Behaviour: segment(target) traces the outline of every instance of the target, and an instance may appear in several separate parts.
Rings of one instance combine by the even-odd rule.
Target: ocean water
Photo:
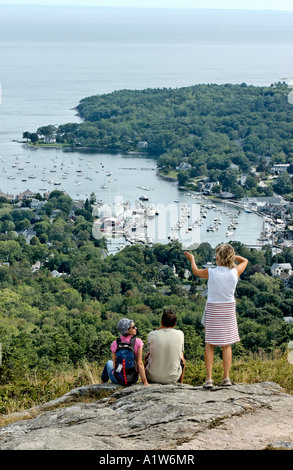
[[[0,124],[0,191],[16,194],[28,188],[32,190],[45,188],[47,182],[42,182],[43,170],[56,159],[71,168],[87,163],[86,169],[94,178],[81,180],[77,188],[75,175],[66,180],[62,180],[62,187],[74,198],[84,197],[91,191],[107,200],[120,196],[127,200],[136,200],[140,194],[139,185],[153,188],[150,198],[152,202],[167,204],[186,197],[174,184],[163,182],[156,175],[154,161],[128,158],[122,155],[83,155],[76,153],[65,156],[62,151],[50,150],[29,150],[18,143],[25,131],[33,132],[40,126],[50,124],[57,125],[68,122],[79,122],[74,109],[82,98],[96,94],[102,94],[121,89],[135,89],[171,87],[175,88],[204,83],[243,83],[258,85],[266,85],[292,78],[293,13],[282,12],[178,10],[72,7],[32,7],[0,6],[0,79],[1,87]],[[240,241],[254,243],[261,230],[261,220],[253,215],[252,233],[243,232]],[[110,187],[101,194],[102,175],[99,166],[106,158],[105,167],[113,173]],[[37,176],[25,182],[12,166],[16,159],[22,162],[27,176]],[[126,167],[137,167],[134,185],[134,170]],[[153,167],[151,171],[141,171],[147,166]]]
[[[73,7],[32,7],[0,6],[0,80],[2,87],[2,103],[0,107],[0,143],[4,144],[14,138],[19,139],[25,130],[33,131],[41,125],[62,123],[77,120],[73,109],[83,97],[106,93],[119,89],[141,89],[149,87],[180,87],[203,83],[243,83],[258,85],[267,85],[286,78],[293,78],[292,50],[293,44],[293,13],[283,12],[179,10]]]

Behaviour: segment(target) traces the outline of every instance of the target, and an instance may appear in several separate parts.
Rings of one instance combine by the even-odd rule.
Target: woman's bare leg
[[[232,362],[232,350],[231,345],[225,345],[227,346],[222,346],[222,350],[223,364],[224,372],[223,379],[229,378],[229,375]]]
[[[214,355],[214,345],[212,345],[208,343],[206,343],[205,348],[205,364],[207,376],[207,380],[212,380],[212,371]]]

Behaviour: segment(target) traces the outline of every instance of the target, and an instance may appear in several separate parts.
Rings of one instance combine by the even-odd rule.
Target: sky
[[[215,9],[260,10],[270,10],[293,11],[293,4],[292,0],[9,0],[0,0],[0,5],[40,5],[63,6],[86,6],[109,7],[139,7],[162,8],[170,8]]]

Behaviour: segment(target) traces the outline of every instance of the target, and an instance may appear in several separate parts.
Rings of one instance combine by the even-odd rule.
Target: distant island
[[[240,198],[246,196],[272,196],[274,192],[283,196],[291,202],[293,195],[293,185],[291,179],[293,171],[293,107],[288,101],[289,90],[287,84],[279,82],[271,85],[259,87],[245,84],[233,85],[204,84],[174,89],[169,88],[136,90],[121,90],[106,94],[93,96],[82,99],[76,109],[83,122],[62,124],[57,127],[52,125],[40,127],[35,133],[26,132],[22,135],[30,145],[55,146],[64,146],[76,150],[83,148],[98,149],[105,151],[138,152],[156,159],[160,174],[177,179],[179,185],[195,189],[218,196],[225,195],[232,198]]]

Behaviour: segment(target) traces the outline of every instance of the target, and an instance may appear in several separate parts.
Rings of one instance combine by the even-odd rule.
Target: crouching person
[[[109,379],[113,383],[128,386],[137,382],[140,374],[143,385],[149,385],[145,374],[145,370],[142,358],[143,342],[140,338],[136,337],[137,332],[137,328],[132,320],[124,318],[117,323],[117,329],[120,334],[120,337],[112,343],[110,349],[112,352],[112,360],[107,361],[102,373],[101,378],[102,383],[106,383]]]
[[[176,325],[177,319],[175,313],[171,310],[166,310],[161,317],[161,326],[156,330],[149,333],[147,343],[149,352],[146,356],[145,361],[145,370],[147,378],[150,383],[158,383],[165,384],[178,382],[183,383],[185,369],[184,348],[184,335],[182,331],[174,329]]]

